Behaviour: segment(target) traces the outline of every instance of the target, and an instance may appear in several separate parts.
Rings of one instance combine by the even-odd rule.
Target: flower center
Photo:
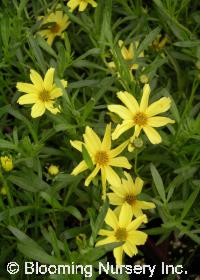
[[[142,113],[143,112],[139,112],[134,116],[134,120],[133,118],[135,124],[142,126],[147,124],[147,118],[146,114]]]
[[[106,165],[108,163],[109,159],[108,153],[104,151],[100,151],[96,153],[95,158],[95,162],[99,164],[100,165]]]
[[[125,241],[126,241],[127,237],[127,233],[126,228],[118,228],[115,233],[115,235],[116,239],[120,241],[120,242]]]
[[[50,100],[50,96],[48,91],[44,90],[42,91],[41,91],[39,95],[39,99],[43,102],[46,102]]]
[[[124,201],[131,205],[131,207],[134,203],[136,199],[134,195],[130,194],[127,194],[125,197]]]
[[[51,32],[54,33],[58,33],[60,29],[60,27],[56,22],[50,29]]]

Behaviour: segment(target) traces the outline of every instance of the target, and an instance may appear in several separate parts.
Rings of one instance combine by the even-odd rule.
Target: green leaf
[[[166,197],[165,190],[162,179],[160,175],[155,166],[151,163],[150,166],[151,173],[153,178],[154,183],[158,192],[160,196],[164,203],[165,201],[166,203]]]
[[[90,170],[92,170],[94,167],[92,160],[84,144],[82,146],[82,152],[83,158],[87,165]]]
[[[197,187],[196,187],[194,191],[191,194],[188,199],[185,203],[185,205],[183,211],[181,215],[181,220],[183,220],[186,215],[187,215],[196,199],[198,195],[200,190],[200,186],[199,186]]]
[[[3,221],[3,220],[13,216],[18,215],[18,214],[29,210],[29,211],[33,209],[35,209],[31,206],[18,206],[16,207],[7,209],[1,212],[0,213],[0,222]]]

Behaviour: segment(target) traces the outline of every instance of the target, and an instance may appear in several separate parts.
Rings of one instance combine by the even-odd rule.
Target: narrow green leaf
[[[82,152],[83,158],[85,161],[89,169],[92,170],[94,167],[92,160],[85,146],[86,145],[82,145]]]
[[[160,175],[155,166],[151,163],[150,166],[151,172],[153,179],[155,185],[158,192],[160,196],[164,203],[165,201],[166,203],[166,196],[164,187],[162,179]]]
[[[196,188],[189,197],[187,201],[186,200],[185,205],[181,216],[181,220],[183,220],[186,215],[187,215],[196,199],[198,195],[200,190],[200,186],[196,187]]]

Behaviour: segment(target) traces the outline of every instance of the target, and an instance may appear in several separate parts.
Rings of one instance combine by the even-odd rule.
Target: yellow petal
[[[125,202],[122,206],[119,216],[119,227],[123,228],[127,228],[127,227],[131,222],[133,215],[131,207],[128,203]]]
[[[70,0],[67,4],[67,5],[71,10],[72,11],[76,9],[79,5],[80,4],[80,0]]]
[[[49,94],[50,94],[50,98],[53,99],[55,99],[63,95],[62,90],[59,88],[53,88],[55,89],[51,90]]]
[[[76,140],[73,140],[75,141],[70,140],[70,144],[76,149],[81,152],[82,152],[82,146],[84,143],[80,141]]]
[[[136,200],[133,206],[132,205],[132,210],[133,214],[136,218],[143,215],[143,213],[141,209],[142,208],[137,207],[137,202]],[[144,222],[145,224],[147,221],[147,219],[145,219]]]
[[[148,209],[152,209],[156,207],[155,204],[150,202],[142,201],[137,200],[137,204],[136,202],[137,207],[145,210]]]
[[[110,151],[110,153],[109,153],[111,158],[113,158],[120,154],[126,147],[128,145],[129,141],[129,140],[126,141],[122,143],[122,144],[115,148]]]
[[[73,170],[71,174],[73,175],[77,175],[82,172],[88,169],[88,167],[85,161],[81,161]]]
[[[130,243],[126,242],[125,242],[122,247],[123,247],[124,252],[130,257],[134,257],[132,256],[136,254],[135,247],[132,247]]]
[[[137,231],[132,231],[128,233],[128,235],[127,239],[129,242],[133,242],[134,240],[134,244],[137,245],[144,245],[146,241],[148,236],[147,235],[146,233],[139,231],[135,230]]]
[[[56,36],[56,35],[51,33],[51,34],[48,35],[47,38],[48,36],[47,43],[51,46]]]
[[[33,84],[27,83],[18,82],[16,86],[19,91],[30,94],[34,94],[37,95],[38,91],[37,89]]]
[[[100,230],[98,233],[98,235],[106,236],[110,236],[113,235],[113,231],[101,229]]]
[[[45,111],[45,106],[43,102],[38,101],[38,102],[34,104],[32,108],[31,113],[32,118],[36,118],[43,115]]]
[[[50,70],[49,68],[44,78],[44,87],[46,91],[51,91],[51,90],[53,86],[54,74],[55,70],[54,68],[50,68]]]
[[[101,167],[101,173],[102,187],[102,199],[104,200],[106,197],[106,172],[104,167]]]
[[[66,80],[62,79],[63,80],[60,80],[64,88],[66,88],[68,86],[68,82]]]
[[[100,150],[101,146],[101,142],[98,136],[91,128],[87,126],[86,129],[85,133],[87,141],[87,144],[85,145],[90,145],[91,150],[96,151]]]
[[[109,105],[108,108],[108,110],[115,113],[121,117],[122,119],[127,120],[133,120],[133,116],[132,112],[131,112],[125,107],[121,105]]]
[[[89,185],[92,180],[97,174],[99,172],[100,168],[101,167],[97,166],[95,168],[91,173],[86,179],[85,182],[85,186],[89,186]]]
[[[143,126],[143,129],[148,138],[152,144],[158,144],[162,141],[161,137],[157,131],[153,128],[149,126],[145,126],[144,128]]]
[[[114,248],[113,253],[116,261],[116,265],[122,265],[122,260],[123,252],[123,248],[124,247],[120,246],[116,248]]]
[[[118,221],[116,216],[114,212],[109,208],[106,215],[105,219],[105,223],[111,227],[112,229],[116,230],[118,227]]]
[[[21,104],[19,105],[31,104],[36,103],[38,99],[36,94],[26,94],[22,96],[17,100],[17,103]]]
[[[123,199],[114,193],[107,193],[107,195],[109,199],[111,205],[122,205],[124,201],[124,199]]]
[[[121,125],[117,125],[117,128],[116,126],[115,130],[112,135],[112,139],[115,140],[122,134],[126,131],[130,129],[130,128],[134,126],[134,122],[131,120],[126,120],[124,121],[123,121]]]
[[[43,88],[43,80],[39,73],[32,69],[30,71],[30,78],[32,82],[38,90],[42,90]]]
[[[88,0],[88,3],[92,5],[92,7],[97,7],[97,3],[93,0]]]
[[[101,240],[97,242],[95,246],[100,246],[105,245],[111,243],[113,243],[117,241],[114,235],[110,236],[109,236],[104,239]]]
[[[51,101],[47,101],[49,102],[45,102],[45,106],[47,110],[49,110],[52,114],[56,114],[61,111],[57,108],[56,109],[53,105],[53,102]]]
[[[160,127],[166,125],[170,123],[175,123],[175,121],[167,117],[166,117],[154,116],[156,117],[152,117],[148,118],[148,125],[152,127]]]
[[[120,184],[120,179],[116,172],[109,166],[106,166],[105,169],[106,173],[106,177],[107,181],[111,184],[111,183],[114,184]]]
[[[149,97],[150,93],[150,89],[151,91],[149,84],[145,84],[143,88],[143,93],[140,105],[140,111],[143,112],[145,111],[148,106]]]
[[[142,127],[138,125],[135,125],[135,128],[133,137],[131,138],[131,142],[136,139],[139,135],[141,131]]]
[[[135,181],[135,195],[137,195],[141,193],[144,183],[144,182],[141,178],[137,177]]]
[[[101,145],[101,149],[104,150],[110,150],[111,148],[111,123],[107,125],[106,128],[103,140]]]
[[[127,231],[130,231],[135,230],[143,223],[144,223],[145,220],[146,222],[146,215],[142,215],[138,217],[131,222],[127,227]]]
[[[121,168],[131,169],[132,166],[128,161],[126,157],[118,157],[110,159],[109,164],[109,165],[117,167],[123,167]]]
[[[117,93],[118,98],[124,103],[129,110],[133,113],[137,112],[139,110],[139,106],[137,101],[134,96],[129,93],[124,91],[124,92],[121,91]]]
[[[126,190],[121,183],[120,181],[120,184],[117,185],[112,183],[110,186],[111,190],[124,201],[124,197],[125,197],[127,193],[126,194]]]
[[[170,108],[171,104],[171,99],[168,97],[164,97],[159,100],[153,103],[147,108],[145,112],[148,116],[149,117],[154,116],[161,113],[165,112]]]
[[[87,7],[88,3],[84,1],[81,1],[80,5],[79,6],[79,10],[80,12],[84,11]]]
[[[124,246],[123,244],[123,249],[126,254],[130,257],[131,257],[137,254],[138,252],[137,248],[135,247],[137,246],[133,246],[130,242],[127,242],[129,241],[125,242]]]

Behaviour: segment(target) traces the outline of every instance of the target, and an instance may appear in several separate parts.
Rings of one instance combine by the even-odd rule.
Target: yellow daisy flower
[[[165,125],[176,122],[168,117],[157,116],[155,115],[165,112],[170,108],[171,102],[170,97],[164,97],[148,106],[150,92],[150,88],[149,84],[145,84],[143,88],[143,93],[140,106],[134,96],[127,92],[123,92],[121,91],[117,93],[118,98],[125,104],[125,106],[119,105],[109,105],[108,108],[110,111],[115,113],[120,116],[123,120],[122,124],[117,125],[115,130],[112,135],[113,140],[117,139],[120,135],[130,128],[135,127],[135,131],[133,137],[131,138],[132,142],[136,137],[138,137],[142,129],[143,129],[146,135],[152,144],[157,144],[162,141],[161,137],[158,132],[153,127],[160,127]]]
[[[115,184],[119,184],[120,179],[116,172],[112,168],[112,166],[116,167],[120,167],[130,169],[131,167],[126,157],[117,157],[124,149],[127,145],[127,143],[124,143],[117,147],[111,150],[111,124],[106,126],[106,128],[102,143],[98,136],[90,127],[86,127],[85,133],[83,136],[85,142],[77,141],[70,141],[71,145],[76,149],[82,152],[83,144],[87,150],[89,154],[93,164],[95,167],[90,175],[85,179],[85,185],[88,186],[94,177],[101,171],[101,175],[103,192],[103,197],[105,197],[106,187],[106,181]],[[87,163],[83,159],[79,164],[72,172],[72,175],[76,175],[88,169]]]
[[[51,46],[56,36],[58,36],[62,37],[62,34],[65,29],[69,26],[70,22],[68,16],[61,11],[51,12],[48,16],[43,16],[39,17],[39,20],[43,19],[42,20],[42,25],[49,25],[50,26],[38,32],[41,36],[47,39],[47,43]]]
[[[20,91],[26,93],[26,94],[20,97],[17,102],[21,105],[30,104],[34,104],[32,107],[31,116],[34,118],[38,117],[44,114],[46,109],[50,111],[51,113],[56,114],[60,111],[59,109],[54,107],[54,103],[56,98],[62,96],[62,89],[57,87],[54,82],[54,74],[55,70],[54,68],[50,68],[47,72],[43,80],[39,73],[34,70],[30,69],[30,78],[33,84],[29,83],[18,82],[16,87]],[[65,88],[67,85],[67,81],[61,80],[62,83]]]
[[[101,229],[98,234],[107,237],[101,240],[96,243],[96,246],[106,245],[107,244],[117,242],[123,242],[123,245],[114,248],[113,252],[117,266],[122,264],[123,251],[130,257],[138,253],[136,245],[144,245],[147,239],[147,234],[141,231],[137,230],[140,225],[147,219],[145,215],[140,216],[132,221],[132,216],[133,218],[131,207],[128,203],[124,203],[121,208],[119,219],[114,212],[109,208],[105,219],[105,223],[110,226],[112,230]]]
[[[121,53],[125,61],[128,61],[126,62],[133,60],[135,55],[135,51],[138,47],[139,43],[138,41],[134,42],[131,43],[128,48],[126,47],[125,46],[123,41],[119,39],[118,44],[121,49]],[[130,70],[136,70],[139,66],[139,65],[135,63],[130,65],[129,64]],[[108,67],[111,68],[115,68],[116,66],[114,62],[112,61],[108,63]],[[144,52],[141,52],[139,55],[139,57],[144,57]]]
[[[11,156],[1,156],[0,159],[2,167],[6,172],[8,172],[12,170],[14,168],[12,158]]]
[[[77,7],[79,7],[79,11],[81,12],[85,10],[87,7],[89,3],[93,8],[94,6],[94,9],[97,5],[97,3],[93,0],[69,0],[67,4],[67,5],[70,9],[72,13]]]
[[[116,208],[117,213],[121,208],[124,203],[128,203],[131,207],[133,215],[136,217],[143,215],[142,209],[143,210],[155,208],[155,204],[154,203],[138,200],[137,197],[141,192],[144,184],[143,180],[138,177],[136,178],[135,183],[133,180],[131,176],[126,172],[124,172],[126,179],[121,178],[123,179],[122,180],[119,185],[115,185],[111,183],[110,187],[113,192],[107,194],[111,205],[115,205],[120,206]]]

